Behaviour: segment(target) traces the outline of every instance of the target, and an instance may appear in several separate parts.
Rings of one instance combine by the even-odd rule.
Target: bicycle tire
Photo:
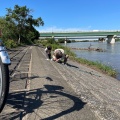
[[[1,58],[0,59],[0,113],[1,113],[4,107],[7,100],[8,95],[9,91],[9,70],[8,65],[2,63]]]

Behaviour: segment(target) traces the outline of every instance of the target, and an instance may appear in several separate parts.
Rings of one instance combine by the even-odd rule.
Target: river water
[[[79,58],[84,58],[88,60],[94,61],[98,61],[106,65],[110,66],[114,69],[117,70],[118,73],[116,78],[119,80],[120,80],[120,42],[116,42],[115,44],[109,44],[106,42],[76,42],[72,43],[67,43],[67,47],[78,48],[89,48],[87,47],[91,46],[91,48],[100,48],[104,50],[105,52],[90,51],[84,50],[73,50],[73,51],[77,56]]]

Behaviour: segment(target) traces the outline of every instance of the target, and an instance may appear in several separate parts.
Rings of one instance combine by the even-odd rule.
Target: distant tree
[[[61,39],[58,39],[59,44],[60,43],[64,43],[65,39],[63,38],[59,38]]]
[[[70,41],[68,38],[67,43],[71,43],[71,39]]]
[[[58,44],[57,43],[54,38],[47,38],[46,41],[47,39],[47,43],[52,44],[56,44],[54,43]]]
[[[64,43],[65,41],[65,39],[63,38],[61,38],[59,39],[58,40],[59,43]],[[67,43],[71,43],[71,40],[67,39],[66,41]]]
[[[35,29],[34,27],[36,27],[43,26],[44,24],[44,23],[41,17],[40,17],[36,19],[35,20],[31,14],[30,16],[30,12],[32,12],[32,10],[31,10],[25,6],[19,7],[21,6],[15,5],[13,10],[10,8],[6,8],[7,12],[6,17],[6,21],[8,21],[10,23],[14,24],[16,28],[16,33],[18,37],[18,43],[22,42],[21,41],[21,38],[27,39],[26,36],[28,37],[29,36],[34,36],[34,39],[36,34],[38,37],[38,34]],[[27,30],[28,32],[26,32]],[[27,35],[25,34],[27,33]],[[29,34],[31,35],[28,35]]]

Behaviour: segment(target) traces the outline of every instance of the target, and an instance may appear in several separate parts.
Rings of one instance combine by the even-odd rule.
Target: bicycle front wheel
[[[0,113],[2,111],[5,105],[7,98],[9,90],[9,70],[8,65],[3,64],[1,60],[1,57],[0,60]]]

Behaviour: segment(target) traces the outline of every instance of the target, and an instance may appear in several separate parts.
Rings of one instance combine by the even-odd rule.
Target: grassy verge
[[[71,57],[71,59],[79,63],[90,67],[98,71],[113,77],[116,77],[117,73],[117,71],[115,70],[110,66],[105,65],[97,61],[92,61],[85,59],[81,58],[77,58]]]
[[[36,43],[38,44],[42,44],[44,46],[51,45],[52,46],[52,50],[54,50],[58,48],[61,48],[65,50],[65,53],[69,55],[69,59],[70,59],[79,63],[90,67],[98,71],[113,77],[116,77],[117,73],[116,69],[115,71],[111,66],[108,66],[96,61],[97,62],[93,61],[90,61],[86,59],[81,58],[77,58],[75,53],[70,50],[70,48],[63,46],[57,43],[50,43],[46,41],[40,41]]]

